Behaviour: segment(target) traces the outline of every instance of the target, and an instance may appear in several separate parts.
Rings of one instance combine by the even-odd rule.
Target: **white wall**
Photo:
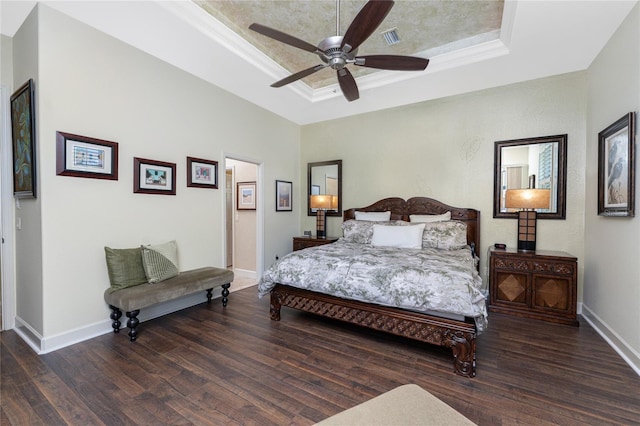
[[[487,247],[498,241],[516,246],[516,220],[492,218],[494,159],[494,141],[563,134],[568,133],[567,220],[540,220],[538,228],[538,249],[567,251],[579,258],[579,300],[581,300],[584,222],[584,165],[586,97],[586,73],[573,73],[449,98],[305,126],[302,132],[302,151],[301,172],[309,162],[343,159],[343,208],[366,206],[385,197],[398,196],[406,199],[415,196],[428,196],[458,207],[472,207],[481,211],[481,245],[478,252],[484,257]],[[341,235],[341,218],[327,217],[328,235]],[[313,229],[315,218],[306,216],[303,211],[302,229]],[[486,270],[486,263],[482,261],[482,271]],[[301,198],[307,193],[302,187]]]
[[[270,199],[275,197],[274,181],[284,177],[299,180],[299,127],[68,17],[40,3],[37,7],[40,19],[19,31],[39,41],[36,45],[16,36],[13,51],[36,57],[40,68],[37,77],[41,183],[38,201],[42,205],[41,251],[34,240],[32,248],[43,257],[30,262],[31,268],[43,271],[35,284],[41,291],[21,297],[24,311],[28,303],[41,316],[33,320],[43,338],[59,337],[78,328],[107,325],[109,312],[102,293],[109,285],[104,257],[104,246],[129,247],[175,239],[178,243],[180,267],[184,270],[206,265],[223,266],[224,250],[224,191],[186,187],[186,156],[222,161],[223,152],[256,159],[264,165],[262,178],[267,184],[261,192]],[[56,176],[55,134],[58,130],[111,141],[119,142],[119,181],[113,181]],[[133,194],[133,156],[177,163],[177,192],[176,196]],[[288,245],[299,228],[299,220],[283,222],[268,208],[264,215],[265,251],[270,257],[284,245]],[[18,270],[17,288],[26,287],[33,273]],[[23,72],[16,72],[16,79],[26,78]]]
[[[588,71],[588,139],[586,155],[586,201],[584,306],[583,313],[619,350],[634,366],[640,375],[640,272],[640,219],[638,215],[638,154],[636,150],[636,189],[635,218],[605,217],[597,216],[598,194],[598,133],[629,112],[640,112],[640,5],[636,5],[625,21],[592,64]]]

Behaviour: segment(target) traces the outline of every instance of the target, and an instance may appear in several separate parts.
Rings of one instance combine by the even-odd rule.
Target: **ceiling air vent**
[[[383,32],[382,35],[385,41],[389,46],[394,45],[400,42],[401,41],[399,36],[397,32],[397,28],[394,28]]]

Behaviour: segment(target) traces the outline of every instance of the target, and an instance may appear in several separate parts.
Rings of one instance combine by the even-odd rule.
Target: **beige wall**
[[[481,246],[478,250],[483,258],[488,246],[499,241],[513,247],[516,243],[516,222],[512,219],[492,219],[494,141],[568,133],[567,220],[541,220],[538,230],[538,247],[542,249],[567,251],[580,259],[580,282],[582,281],[584,218],[584,169],[586,89],[586,73],[573,73],[449,98],[305,126],[302,132],[302,160],[299,169],[306,170],[306,162],[343,159],[343,207],[348,208],[368,205],[379,199],[392,196],[404,197],[425,196],[435,198],[453,206],[475,208],[481,211]],[[328,235],[341,235],[341,218],[328,217]],[[302,229],[313,229],[315,217],[307,217],[303,212]],[[483,260],[482,271],[487,270]]]
[[[39,20],[30,18],[14,39],[15,81],[35,77],[38,101],[40,194],[37,202],[42,208],[42,216],[35,215],[36,224],[28,221],[17,242],[20,266],[17,272],[18,312],[45,339],[95,325],[106,325],[110,314],[101,294],[109,285],[104,257],[104,246],[129,247],[175,239],[178,243],[180,267],[184,270],[206,265],[222,266],[224,255],[224,191],[186,187],[186,156],[222,161],[224,153],[253,158],[263,166],[263,174],[258,177],[266,199],[275,198],[274,180],[284,177],[298,181],[299,127],[293,124],[68,17],[40,3],[37,7]],[[56,176],[55,134],[57,130],[119,142],[119,181],[113,181]],[[133,156],[177,163],[176,196],[133,194]],[[270,258],[289,243],[299,228],[299,220],[280,221],[265,202],[263,251]],[[38,62],[38,72],[22,63]],[[18,53],[30,56],[26,59],[19,58]]]
[[[13,87],[13,60],[12,56],[13,52],[12,46],[13,46],[12,38],[0,34],[0,85],[6,86],[10,89],[14,88]]]
[[[640,219],[638,215],[638,154],[636,150],[636,218],[616,218],[597,216],[598,133],[629,112],[640,112],[640,5],[636,5],[625,21],[589,68],[588,77],[588,140],[586,154],[586,176],[587,186],[585,207],[586,211],[585,246],[584,315],[597,326],[602,333],[618,347],[626,358],[636,365],[636,371],[640,372],[640,258]]]
[[[22,199],[15,203],[15,218],[21,222],[21,230],[15,230],[15,237],[16,277],[20,276],[20,281],[16,281],[16,326],[22,329],[30,337],[41,335],[44,331],[43,272],[42,205],[42,177],[39,172],[39,165],[42,153],[42,130],[36,121],[36,144],[35,149],[36,171],[36,185],[37,199],[29,198]],[[34,78],[36,109],[36,119],[41,115],[41,105],[39,95],[39,62],[38,55],[40,47],[38,40],[40,35],[38,27],[38,10],[33,10],[13,39],[13,68],[14,90],[19,87],[31,78]]]

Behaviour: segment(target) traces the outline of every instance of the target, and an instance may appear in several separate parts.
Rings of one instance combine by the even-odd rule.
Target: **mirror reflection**
[[[341,216],[342,212],[342,188],[341,184],[342,166],[342,160],[308,163],[308,193],[307,197],[308,209],[308,215],[315,216],[318,210],[310,207],[310,195],[329,195],[337,197],[337,208],[326,210],[326,215],[331,216]]]
[[[494,207],[494,218],[515,218],[518,210],[506,207],[505,198],[507,190],[532,188],[539,189],[548,189],[550,193],[550,201],[549,208],[537,209],[539,219],[565,219],[566,193],[566,149],[567,135],[555,136],[507,141],[500,141],[495,143]]]

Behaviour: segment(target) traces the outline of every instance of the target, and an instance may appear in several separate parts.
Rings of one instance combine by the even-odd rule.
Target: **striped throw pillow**
[[[146,277],[149,283],[157,283],[176,276],[179,274],[179,268],[177,252],[177,245],[175,241],[170,242],[158,245],[141,246],[142,254],[142,261]]]

